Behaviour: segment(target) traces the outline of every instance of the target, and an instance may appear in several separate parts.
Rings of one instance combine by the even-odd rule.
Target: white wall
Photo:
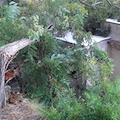
[[[105,26],[110,27],[111,31],[109,37],[110,35],[112,40],[120,41],[120,22],[117,22],[117,20],[111,19],[107,19],[105,25]]]
[[[106,42],[109,40],[102,40],[104,41],[100,41],[97,46],[98,46],[98,48],[106,52],[107,52],[108,43]]]

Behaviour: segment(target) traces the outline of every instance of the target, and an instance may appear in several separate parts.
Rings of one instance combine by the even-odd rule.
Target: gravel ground
[[[8,104],[7,102],[7,106],[0,111],[0,120],[43,120],[44,118],[37,114],[36,110],[34,109],[36,108],[33,108],[29,100],[28,99],[24,99],[23,102],[21,102],[15,105],[13,104]]]

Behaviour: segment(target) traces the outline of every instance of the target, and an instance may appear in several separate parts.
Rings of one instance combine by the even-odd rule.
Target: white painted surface
[[[111,37],[105,37],[93,35],[92,37],[91,35],[91,44],[89,45],[93,45],[96,41],[98,44],[101,43],[103,41],[111,39]],[[88,46],[88,43],[86,39],[83,44],[83,45]],[[99,47],[99,46],[98,45],[98,47]]]
[[[104,37],[92,35],[94,36],[91,37],[93,42],[101,42],[101,41],[110,39],[112,37]]]
[[[108,18],[107,20],[106,18],[106,22],[117,24],[120,24],[120,21],[119,23],[117,19],[112,19]]]
[[[75,44],[77,44],[76,40],[73,39],[73,33],[71,32],[67,32],[65,36],[66,37],[56,37],[56,39],[67,42]]]
[[[56,37],[56,39],[67,42],[74,44],[77,44],[76,40],[73,39],[73,33],[72,32],[68,32],[65,36],[66,37]],[[92,37],[91,35],[91,44],[93,44],[95,42],[99,43],[100,42],[104,40],[107,40],[111,38],[112,37],[105,37],[97,36],[93,35]],[[87,40],[84,40],[83,45],[88,46],[88,44]]]

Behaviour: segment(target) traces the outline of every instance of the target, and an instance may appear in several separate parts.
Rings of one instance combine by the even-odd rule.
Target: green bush
[[[120,77],[118,77],[115,82],[110,81],[106,82],[103,82],[103,81],[99,84],[92,87],[92,88],[85,92],[86,97],[84,98],[86,99],[81,99],[78,103],[78,101],[75,97],[70,94],[65,96],[59,95],[57,101],[57,102],[54,107],[54,108],[52,107],[45,111],[45,113],[48,118],[48,120],[119,120],[120,116],[120,81]]]
[[[110,28],[109,27],[107,28],[104,26],[103,26],[105,22],[106,18],[110,18],[108,16],[109,13],[105,12],[107,13],[103,12],[106,10],[104,9],[98,9],[88,8],[88,16],[86,17],[84,23],[85,21],[84,28],[88,33],[89,31],[93,33],[91,34],[102,36],[108,36],[108,35],[110,32]]]
[[[18,7],[18,4],[14,2],[10,2],[10,4],[9,5],[5,5],[2,7],[0,7],[0,46],[14,41],[22,39],[24,37],[28,37],[27,32],[28,34],[28,29],[26,27],[23,23],[22,19],[19,19],[20,13],[20,7]]]
[[[63,95],[59,94],[59,96],[57,100],[57,102],[54,108],[52,107],[48,109],[50,110],[46,110],[45,113],[48,119],[51,120],[79,120],[79,118],[83,117],[81,116],[83,113],[83,116],[85,112],[84,109],[85,111],[84,105],[83,105],[77,101],[77,98],[70,94],[68,95]]]

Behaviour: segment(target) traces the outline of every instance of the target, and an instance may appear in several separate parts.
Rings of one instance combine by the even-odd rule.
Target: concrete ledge
[[[108,18],[107,20],[106,18],[106,22],[114,24],[116,24],[120,25],[120,21],[119,23],[117,19],[112,19]]]

